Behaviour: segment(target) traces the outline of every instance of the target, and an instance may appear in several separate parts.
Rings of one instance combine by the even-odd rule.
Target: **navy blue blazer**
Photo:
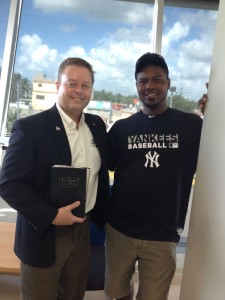
[[[6,202],[18,212],[14,250],[19,259],[25,263],[33,266],[42,267],[47,267],[54,263],[55,259],[55,226],[51,224],[57,213],[57,209],[50,204],[50,188],[51,166],[57,164],[71,165],[71,152],[67,136],[61,118],[55,105],[50,109],[45,111],[16,121],[13,126],[12,132],[1,170],[0,179],[0,195]],[[91,219],[100,228],[104,227],[107,212],[109,192],[109,183],[107,161],[107,145],[106,128],[102,119],[98,116],[89,114],[85,114],[85,120],[91,131],[94,138],[95,143],[99,150],[101,158],[101,168],[99,172],[99,180],[96,204],[94,208],[91,212]]]

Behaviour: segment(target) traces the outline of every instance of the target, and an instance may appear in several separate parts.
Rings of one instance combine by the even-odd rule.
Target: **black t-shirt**
[[[179,241],[179,236],[178,231],[184,227],[190,192],[192,181],[196,168],[199,145],[202,123],[202,119],[196,115],[168,108],[164,113],[150,118],[141,111],[128,118],[117,121],[113,126],[109,132],[110,169],[115,171],[110,206],[109,223],[118,230],[123,233],[134,238],[147,240],[166,241]]]

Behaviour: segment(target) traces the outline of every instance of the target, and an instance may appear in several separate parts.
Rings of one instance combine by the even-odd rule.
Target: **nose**
[[[154,87],[154,83],[150,78],[146,83],[146,88],[150,88]]]
[[[81,84],[76,84],[74,88],[74,91],[78,93],[80,92],[82,88],[81,89]]]

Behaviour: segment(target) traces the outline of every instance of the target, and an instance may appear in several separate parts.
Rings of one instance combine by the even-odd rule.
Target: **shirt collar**
[[[68,127],[76,125],[75,124],[75,123],[62,109],[58,103],[56,103],[56,106],[59,113],[63,121]],[[85,120],[85,116],[83,112],[82,113],[80,121],[79,126],[82,126]]]

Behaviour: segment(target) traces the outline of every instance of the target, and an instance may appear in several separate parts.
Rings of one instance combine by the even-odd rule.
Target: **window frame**
[[[0,139],[5,136],[6,123],[10,92],[13,71],[17,44],[19,28],[23,0],[11,0],[7,29],[6,38],[3,56],[1,77],[0,84]]]

